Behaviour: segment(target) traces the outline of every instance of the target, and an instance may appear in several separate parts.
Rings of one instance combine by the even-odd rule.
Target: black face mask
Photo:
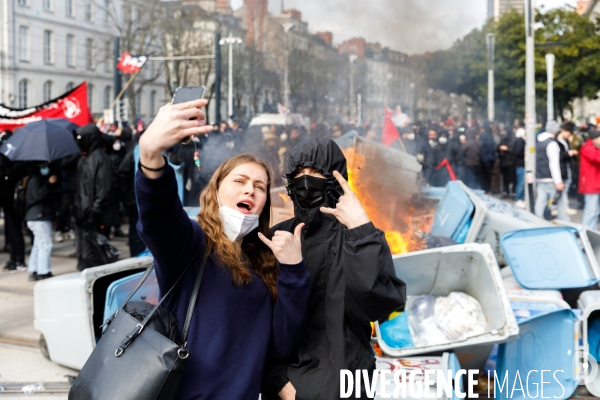
[[[308,175],[304,175],[299,178],[294,179],[292,189],[293,199],[297,202],[299,206],[305,209],[311,209],[322,205],[325,201],[325,191],[327,179],[313,177]]]

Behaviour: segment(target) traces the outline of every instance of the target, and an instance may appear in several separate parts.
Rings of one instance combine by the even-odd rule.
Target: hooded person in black
[[[102,148],[103,143],[101,131],[93,124],[89,124],[77,129],[74,133],[75,140],[82,154],[82,158],[78,161],[76,180],[76,190],[74,196],[74,212],[76,227],[78,266],[79,270],[103,264],[85,233],[100,231],[102,225],[109,226],[115,222],[110,220],[115,214],[111,209],[113,199],[112,195],[113,183],[111,165],[109,158]]]
[[[395,276],[391,253],[383,232],[374,227],[347,183],[346,159],[336,143],[327,138],[308,138],[291,150],[287,173],[288,191],[294,203],[295,217],[274,227],[273,231],[281,230],[292,232],[298,224],[305,223],[302,233],[302,251],[311,281],[311,293],[308,309],[308,321],[304,337],[298,349],[287,360],[268,363],[263,384],[263,400],[278,399],[280,390],[282,399],[340,399],[340,369],[375,371],[375,358],[370,344],[371,330],[370,322],[387,316],[404,305],[406,285]],[[291,389],[292,397],[288,397]]]

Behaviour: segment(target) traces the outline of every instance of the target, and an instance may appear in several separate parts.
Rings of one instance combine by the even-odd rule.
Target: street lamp
[[[281,24],[284,30],[285,38],[285,43],[286,61],[284,79],[284,105],[290,110],[289,98],[290,94],[289,81],[289,31],[295,28],[294,23],[288,22]]]
[[[525,106],[526,116],[525,114],[527,136],[526,145],[525,163],[526,179],[526,190],[525,192],[529,211],[533,212],[534,208],[534,193],[533,188],[536,169],[536,121],[535,98],[535,85],[534,42],[534,0],[525,0],[525,17],[526,39],[526,59]]]
[[[488,121],[494,121],[495,117],[495,111],[494,84],[494,59],[495,41],[494,34],[487,34],[486,37],[487,41],[488,53]]]
[[[416,109],[416,95],[415,90],[416,84],[413,82],[411,82],[409,86],[410,86],[411,92],[411,108],[413,122],[414,120],[415,122],[417,117],[415,107]]]
[[[358,55],[350,54],[349,56],[350,68],[349,91],[349,119],[352,120],[354,115],[355,115],[354,106],[354,81],[353,66],[354,62],[358,59]]]
[[[433,92],[433,89],[428,89],[428,95],[429,93],[428,100],[428,117],[430,121],[432,118],[432,103],[431,96]]]
[[[547,68],[547,121],[554,120],[554,112],[553,83],[553,77],[555,58],[554,54],[549,53],[545,56]]]
[[[237,37],[233,37],[231,32],[228,37],[220,40],[219,43],[222,46],[228,44],[229,46],[229,69],[228,84],[229,88],[228,103],[228,121],[231,125],[233,116],[233,64],[232,60],[233,54],[233,44],[242,44],[243,42],[241,38]]]

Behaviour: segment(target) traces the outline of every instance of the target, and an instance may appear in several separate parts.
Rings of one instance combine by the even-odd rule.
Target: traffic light
[[[118,120],[124,122],[128,121],[129,119],[129,108],[127,104],[125,99],[121,98],[118,103],[119,110],[118,111]]]

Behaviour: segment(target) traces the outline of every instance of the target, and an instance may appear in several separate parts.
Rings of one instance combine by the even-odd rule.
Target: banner
[[[93,121],[88,107],[87,92],[87,85],[85,82],[72,90],[54,99],[40,105],[24,109],[16,109],[0,105],[0,130],[13,130],[32,122],[50,118],[62,118],[67,119],[77,125],[82,126]]]
[[[138,56],[132,56],[129,52],[124,52],[121,57],[119,63],[117,64],[117,68],[126,74],[130,74],[134,73],[139,72],[146,62],[148,57],[144,55]]]

